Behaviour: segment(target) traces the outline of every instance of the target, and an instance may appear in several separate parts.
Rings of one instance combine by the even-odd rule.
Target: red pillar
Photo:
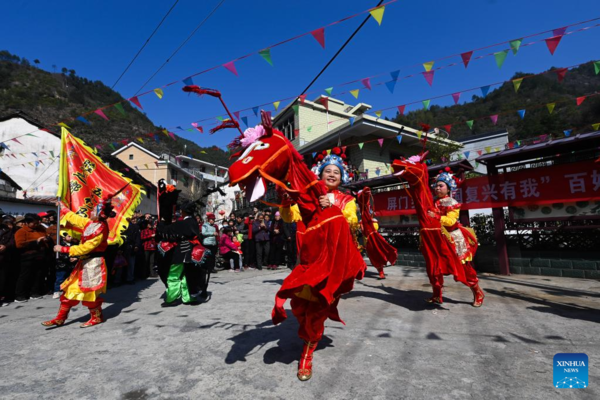
[[[494,236],[496,241],[497,253],[499,264],[500,274],[505,275],[510,275],[509,263],[508,258],[507,245],[505,236],[504,211],[502,207],[498,208],[493,208],[492,213],[494,221]],[[492,177],[498,175],[498,171],[496,167],[491,165],[487,165],[488,176]]]

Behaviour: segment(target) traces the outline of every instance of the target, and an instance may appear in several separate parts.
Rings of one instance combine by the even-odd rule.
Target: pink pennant
[[[586,98],[586,96],[581,96],[576,99],[576,102],[577,106],[581,105],[584,101]]]
[[[16,155],[15,154],[11,154],[12,157],[16,159],[17,159]]]
[[[237,76],[238,76],[238,73],[236,69],[235,65],[233,61],[232,61],[225,64],[223,64],[224,69],[225,68],[232,73]]]
[[[546,39],[545,40],[547,46],[551,54],[554,55],[554,53],[563,36],[561,34],[560,36],[556,36]]]
[[[97,110],[93,112],[95,113],[104,119],[108,121],[109,120],[107,116],[105,115],[101,109],[97,109]]]
[[[553,30],[553,36],[561,36],[565,34],[567,27],[561,27],[563,28],[558,28]]]
[[[239,121],[240,119],[240,111],[237,111],[233,113],[235,117],[235,119]]]
[[[305,100],[307,96],[306,94],[303,94],[299,96],[301,104],[304,104]]]
[[[547,134],[543,134],[545,135],[541,135],[539,136],[541,141],[543,141],[541,142],[545,141],[548,136]]]
[[[11,140],[17,143],[21,144],[23,143],[19,142],[16,138],[15,138],[11,139]],[[13,156],[14,158],[14,155]]]
[[[131,98],[130,97],[129,101],[135,104],[138,108],[143,109],[143,108],[137,96],[135,96]]]
[[[404,105],[400,105],[402,106],[397,106],[398,111],[400,115],[404,115],[405,109],[406,106]]]
[[[434,75],[435,70],[429,70],[431,71],[422,72],[423,75],[430,86],[432,86]]]
[[[382,138],[378,139],[378,140],[380,147],[382,147],[384,140],[385,139]]]
[[[490,118],[494,125],[496,125],[498,119],[498,115],[491,115]]]
[[[175,133],[170,132],[168,133],[170,137],[174,140],[176,140],[176,138],[174,134]]]
[[[454,101],[455,105],[458,104],[461,94],[461,92],[456,92],[458,93],[454,93],[453,92],[452,97]]]
[[[361,80],[366,89],[370,90],[372,89],[371,87],[370,78],[365,78]]]
[[[462,52],[461,57],[465,68],[467,68],[472,56],[473,52],[474,51],[471,51],[463,53]]]
[[[567,68],[560,68],[554,71],[557,73],[558,81],[559,83],[562,82],[565,77],[565,75],[568,70]]]
[[[312,35],[318,42],[322,47],[324,50],[325,46],[325,41],[324,28],[320,28],[311,32]]]

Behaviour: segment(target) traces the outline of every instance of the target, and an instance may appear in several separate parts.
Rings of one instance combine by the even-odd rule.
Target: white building
[[[504,130],[496,131],[462,138],[455,140],[462,144],[463,148],[456,153],[453,154],[453,159],[459,156],[466,159],[476,168],[472,171],[486,176],[487,173],[487,167],[483,164],[476,162],[476,159],[482,155],[499,151],[504,150],[509,141],[508,138],[508,131]]]
[[[22,189],[17,191],[16,197],[23,199],[25,191],[28,197],[55,197],[58,189],[58,179],[60,144],[61,144],[60,135],[42,130],[42,124],[21,113],[15,113],[0,118],[0,165],[0,169],[19,185]]]

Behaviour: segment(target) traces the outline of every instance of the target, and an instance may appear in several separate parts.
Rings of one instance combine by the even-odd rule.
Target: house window
[[[171,179],[175,181],[175,183],[178,179],[178,174],[176,170],[171,170]]]
[[[133,154],[129,154],[129,160],[133,160],[134,159],[134,155]]]

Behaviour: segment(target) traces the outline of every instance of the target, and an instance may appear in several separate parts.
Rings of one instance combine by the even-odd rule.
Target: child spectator
[[[232,229],[225,226],[222,237],[221,235],[220,240],[219,250],[225,261],[228,263],[233,260],[233,269],[230,268],[230,271],[240,272],[239,255],[240,254],[238,245],[237,247],[232,239],[234,233]]]

